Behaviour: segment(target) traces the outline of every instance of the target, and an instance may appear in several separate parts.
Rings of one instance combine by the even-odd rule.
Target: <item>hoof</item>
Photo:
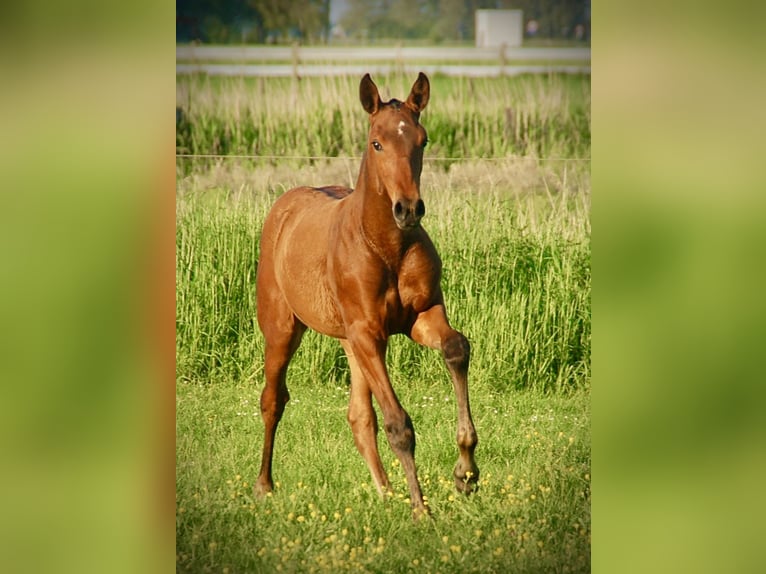
[[[463,475],[459,474],[457,468],[454,473],[455,487],[458,492],[468,495],[478,490],[479,473],[477,468],[475,472],[469,471],[465,472]]]
[[[413,520],[418,523],[421,523],[429,519],[432,519],[431,510],[426,506],[419,507],[413,508]]]
[[[256,481],[253,487],[253,494],[255,498],[262,498],[270,494],[273,490],[273,485],[265,482]]]

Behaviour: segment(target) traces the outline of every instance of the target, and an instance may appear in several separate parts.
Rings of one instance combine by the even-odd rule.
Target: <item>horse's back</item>
[[[328,186],[326,187],[299,187],[291,189],[278,198],[272,207],[264,223],[262,234],[262,244],[276,245],[285,232],[294,233],[302,228],[328,228],[328,217],[332,217],[338,201],[348,196],[354,190],[339,186]]]

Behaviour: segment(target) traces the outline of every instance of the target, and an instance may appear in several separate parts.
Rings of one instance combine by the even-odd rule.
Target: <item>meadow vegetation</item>
[[[393,385],[416,426],[418,470],[434,519],[420,524],[411,520],[404,477],[382,434],[378,444],[396,491],[389,501],[379,499],[345,420],[349,380],[348,366],[338,342],[309,332],[290,367],[288,379],[292,398],[277,436],[274,493],[261,501],[252,497],[251,487],[259,469],[262,429],[258,404],[262,381],[263,341],[255,323],[254,284],[261,224],[275,198],[294,185],[354,184],[368,121],[357,99],[359,78],[273,80],[178,78],[178,104],[184,111],[177,133],[178,154],[233,154],[247,157],[177,159],[177,571],[182,572],[584,572],[590,570],[590,163],[590,153],[589,78],[552,76],[477,80],[432,78],[432,101],[421,119],[430,134],[421,188],[428,210],[423,222],[444,261],[443,287],[451,322],[471,340],[470,393],[479,440],[476,459],[482,471],[479,491],[466,499],[455,492],[450,475],[457,456],[455,399],[440,355],[397,336],[389,342],[388,365]],[[413,77],[375,78],[384,97],[406,96]]]

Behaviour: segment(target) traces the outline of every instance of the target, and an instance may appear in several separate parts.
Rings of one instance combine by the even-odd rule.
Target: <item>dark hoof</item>
[[[468,495],[478,490],[479,473],[477,468],[476,472],[468,471],[461,476],[456,469],[454,476],[455,486],[458,492]]]

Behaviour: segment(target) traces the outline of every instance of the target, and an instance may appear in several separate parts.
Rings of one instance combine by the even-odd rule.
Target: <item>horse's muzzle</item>
[[[411,229],[419,226],[421,220],[425,213],[425,205],[422,199],[419,198],[414,201],[406,199],[397,200],[393,207],[393,213],[395,221],[398,227],[403,230]]]

